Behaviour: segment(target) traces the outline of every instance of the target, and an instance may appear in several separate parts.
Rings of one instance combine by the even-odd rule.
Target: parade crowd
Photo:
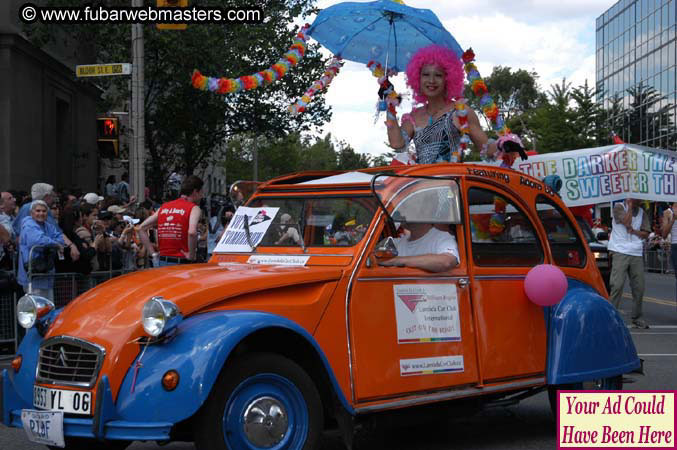
[[[96,192],[81,193],[76,190],[56,190],[49,184],[40,182],[33,184],[30,193],[12,190],[0,192],[0,269],[6,284],[13,284],[15,288],[27,291],[28,283],[32,277],[32,291],[53,299],[53,278],[43,274],[78,274],[85,277],[98,272],[112,272],[123,273],[160,265],[157,232],[155,228],[141,231],[139,225],[156,212],[161,204],[150,198],[146,190],[146,201],[139,204],[130,192],[127,173],[118,183],[113,176],[109,177],[101,195]],[[196,262],[205,261],[232,214],[232,210],[222,207],[216,209],[217,215],[209,222],[202,213],[198,224]]]

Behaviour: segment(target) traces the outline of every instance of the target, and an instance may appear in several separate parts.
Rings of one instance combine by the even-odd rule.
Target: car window
[[[376,200],[372,197],[341,197],[337,198],[258,198],[251,202],[250,207],[263,207],[280,208],[258,246],[281,246],[288,247],[301,246],[312,247],[353,246],[362,240],[376,210]]]
[[[527,215],[518,207],[504,196],[488,189],[470,188],[468,192],[469,218],[473,259],[477,266],[531,266],[539,264],[545,259],[541,244]]]
[[[540,219],[546,232],[555,263],[560,266],[567,267],[584,267],[586,263],[586,254],[584,246],[580,238],[573,225],[562,211],[550,200],[543,196],[537,196],[537,210]]]

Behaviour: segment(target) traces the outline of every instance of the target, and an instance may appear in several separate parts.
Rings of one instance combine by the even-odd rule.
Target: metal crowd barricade
[[[12,358],[16,352],[17,344],[17,325],[15,308],[17,299],[13,284],[0,291],[0,359]],[[2,277],[10,283],[15,283],[16,252],[10,255],[12,270],[6,271],[2,271]]]
[[[645,271],[664,274],[669,273],[675,273],[675,269],[672,264],[670,247],[661,247],[661,248],[650,250],[645,250],[644,255]]]
[[[31,262],[34,250],[38,250],[39,246],[30,249],[27,276],[29,283],[29,289],[35,281],[42,279],[49,278],[53,279],[53,300],[56,308],[62,308],[78,296],[90,289],[117,276],[134,271],[139,269],[127,270],[112,270],[112,260],[108,263],[109,270],[93,272],[87,275],[75,272],[33,273]],[[16,305],[18,300],[17,293],[13,290],[2,290],[0,294],[0,359],[12,358],[16,351],[18,343],[18,326],[16,318]],[[18,275],[18,255],[12,255],[14,269],[11,273],[15,280]]]

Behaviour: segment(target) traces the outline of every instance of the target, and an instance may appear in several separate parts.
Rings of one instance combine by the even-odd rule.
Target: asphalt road
[[[363,434],[359,448],[369,449],[410,450],[449,450],[453,449],[476,450],[501,450],[556,449],[556,427],[545,393],[541,393],[516,405],[490,408],[466,417],[447,417],[439,413],[413,423],[399,421],[395,423],[380,423]],[[625,377],[625,389],[642,390],[677,390],[677,305],[675,301],[675,279],[673,275],[647,274],[644,307],[645,318],[652,328],[646,330],[630,329],[639,355],[644,361],[645,376],[635,374]],[[0,425],[0,450],[45,450],[43,446],[29,443],[22,430],[10,429]],[[163,449],[168,450],[194,450],[192,443],[174,443],[161,447],[154,443],[137,442],[128,448],[135,450]],[[338,433],[330,432],[323,437],[322,450],[340,450],[344,448]],[[628,323],[632,304],[628,286],[620,307]]]

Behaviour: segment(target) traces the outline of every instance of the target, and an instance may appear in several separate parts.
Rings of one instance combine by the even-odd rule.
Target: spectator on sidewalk
[[[105,198],[95,193],[91,192],[86,194],[82,198],[85,203],[97,207],[97,210],[100,206],[100,204],[104,199]]]
[[[49,207],[57,198],[52,185],[45,183],[35,183],[31,189],[31,195],[32,201],[41,200],[47,205],[47,212],[46,221],[55,227],[60,230],[57,222],[49,209]],[[28,202],[23,204],[13,222],[13,229],[19,243],[23,220],[31,215],[32,202]],[[71,257],[76,261],[79,257],[79,252],[77,248],[70,240],[67,236],[63,235],[62,239],[65,243],[66,247],[70,249]]]
[[[95,229],[103,229],[103,224],[98,219],[98,210],[95,206],[85,203],[79,207],[81,216],[78,225],[75,229],[75,233],[86,243],[89,248],[95,249],[94,242],[95,234]],[[99,269],[98,259],[95,254],[94,257],[90,260],[91,270],[89,271],[98,271]]]
[[[157,226],[158,232],[159,266],[190,263],[194,262],[196,258],[198,231],[198,223],[202,213],[199,203],[203,196],[203,181],[194,174],[185,179],[181,186],[180,195],[178,199],[165,203],[151,216],[139,226],[139,231],[144,232],[152,227]],[[145,239],[144,244],[148,245]]]
[[[674,202],[671,207],[666,209],[663,213],[661,228],[662,237],[670,242],[670,256],[676,280],[676,294],[675,298],[677,299],[677,225],[676,221],[677,217],[677,202]]]
[[[10,261],[5,261],[5,255],[13,253],[16,243],[14,230],[12,226],[13,216],[16,205],[16,198],[9,192],[2,192],[0,195],[0,269],[11,267],[11,264],[6,264]]]
[[[64,260],[57,261],[57,272],[72,272],[87,275],[92,272],[92,260],[97,258],[94,248],[78,235],[76,231],[83,225],[83,217],[80,208],[68,207],[63,209],[59,225],[63,232],[79,250],[81,256],[74,262],[67,251],[64,255]]]
[[[129,176],[126,171],[121,177],[121,182],[117,183],[115,191],[117,199],[122,203],[126,204],[130,202],[130,195]]]
[[[35,200],[31,203],[30,212],[30,217],[26,217],[22,222],[20,233],[21,237],[20,242],[18,282],[23,286],[25,292],[30,292],[54,301],[53,289],[54,277],[54,268],[56,256],[54,251],[48,250],[48,247],[56,247],[56,252],[63,252],[66,245],[63,239],[63,234],[59,228],[47,221],[48,205],[44,200]],[[39,273],[39,277],[29,281],[28,268],[32,274]],[[32,251],[33,247],[39,247]]]
[[[644,274],[643,249],[643,241],[648,238],[650,231],[650,221],[648,216],[641,207],[637,199],[629,198],[622,202],[617,203],[613,208],[612,219],[612,229],[608,247],[612,260],[612,266],[610,278],[611,293],[610,300],[616,309],[619,309],[626,277],[629,277],[633,300],[632,325],[638,328],[650,328],[642,316],[642,305],[645,285]]]
[[[115,175],[109,175],[106,181],[105,187],[104,190],[104,196],[107,197],[116,197],[116,179]]]

